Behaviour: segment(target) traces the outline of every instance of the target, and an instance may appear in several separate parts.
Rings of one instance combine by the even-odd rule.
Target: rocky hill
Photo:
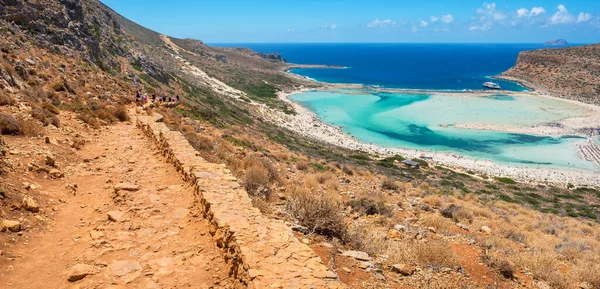
[[[520,53],[515,66],[502,74],[502,76],[513,78],[520,81],[529,86],[549,93],[554,96],[578,100],[583,102],[600,104],[600,44],[554,49],[544,49],[532,51],[525,51]]]
[[[567,46],[568,44],[569,43],[565,40],[563,39],[559,39],[555,40],[552,40],[548,41],[543,44],[545,46]]]

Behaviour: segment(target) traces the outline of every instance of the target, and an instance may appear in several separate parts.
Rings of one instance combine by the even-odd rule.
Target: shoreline
[[[319,88],[310,88],[290,89],[278,93],[278,98],[295,109],[297,115],[289,115],[266,108],[262,110],[265,119],[277,125],[288,129],[303,136],[350,150],[361,151],[385,157],[389,156],[398,155],[409,158],[417,158],[423,153],[432,158],[429,162],[434,164],[448,167],[460,171],[471,170],[483,175],[499,177],[509,177],[526,183],[549,183],[565,185],[569,183],[577,185],[600,186],[600,170],[593,171],[589,170],[546,167],[513,166],[494,162],[489,160],[472,158],[453,153],[433,152],[422,150],[399,148],[390,148],[379,146],[375,144],[362,142],[345,132],[339,127],[335,127],[324,122],[312,111],[289,98],[292,95],[312,90],[333,90],[343,88],[356,88],[365,86],[322,83],[317,80],[311,83]],[[543,94],[538,91],[528,91],[526,92],[513,92],[508,95],[514,94],[538,96],[574,103],[588,108],[590,112],[584,118],[594,114],[599,115],[597,120],[600,125],[600,108],[592,105],[566,99],[562,99]],[[452,92],[443,92],[453,95],[460,93],[468,93],[473,96],[498,94],[498,92],[476,92],[454,91]],[[415,93],[415,91],[399,90],[392,90],[386,89],[386,91]],[[530,128],[527,133],[540,129],[538,128]],[[422,90],[421,93],[432,93],[433,91]],[[581,120],[572,122],[580,124]],[[556,131],[550,135],[557,135]]]

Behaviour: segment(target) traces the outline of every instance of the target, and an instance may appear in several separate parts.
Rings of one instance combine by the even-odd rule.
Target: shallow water
[[[584,108],[570,103],[538,97],[497,95],[492,97],[456,96],[429,94],[387,93],[373,93],[351,90],[314,91],[293,95],[291,98],[313,111],[324,121],[332,125],[342,126],[344,131],[364,142],[371,143],[386,147],[396,147],[441,152],[451,152],[477,159],[484,159],[506,164],[524,166],[544,166],[593,170],[597,168],[593,163],[580,159],[574,144],[587,139],[576,136],[551,137],[482,130],[454,128],[453,124],[486,124],[516,126],[529,126],[542,123],[550,123],[569,117],[582,115],[586,112]]]

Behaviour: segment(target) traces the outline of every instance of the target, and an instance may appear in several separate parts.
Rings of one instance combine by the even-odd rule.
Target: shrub
[[[27,120],[21,120],[19,121],[21,129],[21,133],[26,136],[33,137],[35,137],[43,135],[43,128],[39,123],[39,122],[33,119],[29,119]]]
[[[99,126],[99,124],[97,120],[92,114],[83,112],[78,114],[77,118],[94,128],[98,128]]]
[[[382,183],[381,187],[383,188],[381,189],[388,190],[396,191],[400,188],[398,186],[393,179],[389,178],[386,178]]]
[[[296,165],[296,168],[299,170],[303,171],[307,170],[309,165],[308,164],[306,161],[298,161]]]
[[[4,113],[0,113],[0,134],[5,135],[17,135],[21,134],[21,129],[18,122],[15,118],[10,115]]]
[[[185,137],[193,148],[199,151],[212,151],[214,148],[214,142],[210,139],[206,137],[193,132],[185,133]]]
[[[354,174],[353,170],[349,167],[348,166],[344,166],[342,169],[342,173],[343,172],[348,175],[351,176]]]
[[[510,178],[504,177],[497,177],[496,180],[501,183],[515,185],[513,184],[517,184],[518,183],[514,180]]]
[[[376,214],[385,216],[391,214],[391,210],[387,207],[383,201],[375,201],[371,199],[361,198],[361,199],[349,201],[348,205],[354,210],[362,214],[369,215],[376,215]]]
[[[447,243],[439,240],[435,240],[424,243],[418,243],[416,246],[416,256],[417,262],[426,266],[435,267],[447,267],[452,268],[458,264],[457,258],[450,248]]]
[[[36,105],[32,105],[31,116],[39,121],[45,126],[47,126],[51,124],[57,127],[61,124],[60,123],[58,117],[50,111]]]
[[[9,105],[14,105],[16,102],[11,96],[7,95],[2,92],[0,92],[0,106]]]
[[[447,218],[452,219],[456,222],[466,222],[471,223],[473,219],[473,213],[461,206],[457,206],[453,204],[452,204],[441,211],[442,216],[446,217]]]
[[[59,115],[60,112],[59,109],[52,104],[50,103],[44,102],[42,105],[42,109],[43,109],[55,115]]]
[[[244,181],[244,185],[248,193],[253,196],[258,196],[267,197],[269,190],[269,184],[270,186],[269,177],[269,171],[262,166],[258,165],[254,165],[247,169],[245,174]]]
[[[286,209],[289,215],[296,220],[303,226],[307,227],[309,232],[318,234],[329,237],[334,237],[345,240],[347,232],[347,226],[344,220],[343,209],[340,203],[335,199],[327,195],[317,193],[313,193],[295,186],[290,189],[290,198],[286,205]]]
[[[513,279],[514,277],[515,270],[511,264],[507,261],[496,258],[493,257],[487,254],[486,254],[482,256],[483,262],[485,264],[490,267],[498,270],[501,275],[505,278],[509,279]]]
[[[113,115],[121,122],[129,121],[130,119],[127,109],[124,105],[116,105],[113,110]],[[150,114],[146,113],[149,115],[152,115]],[[145,111],[148,112],[148,111],[149,110]]]

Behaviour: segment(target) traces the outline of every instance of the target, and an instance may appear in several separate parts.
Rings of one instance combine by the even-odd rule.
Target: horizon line
[[[202,42],[207,45],[216,44],[534,44],[543,45],[546,43],[540,42],[270,42],[264,41],[266,42]],[[584,45],[599,44],[600,42],[573,42],[563,46],[578,45]],[[558,45],[553,47],[559,47]]]

